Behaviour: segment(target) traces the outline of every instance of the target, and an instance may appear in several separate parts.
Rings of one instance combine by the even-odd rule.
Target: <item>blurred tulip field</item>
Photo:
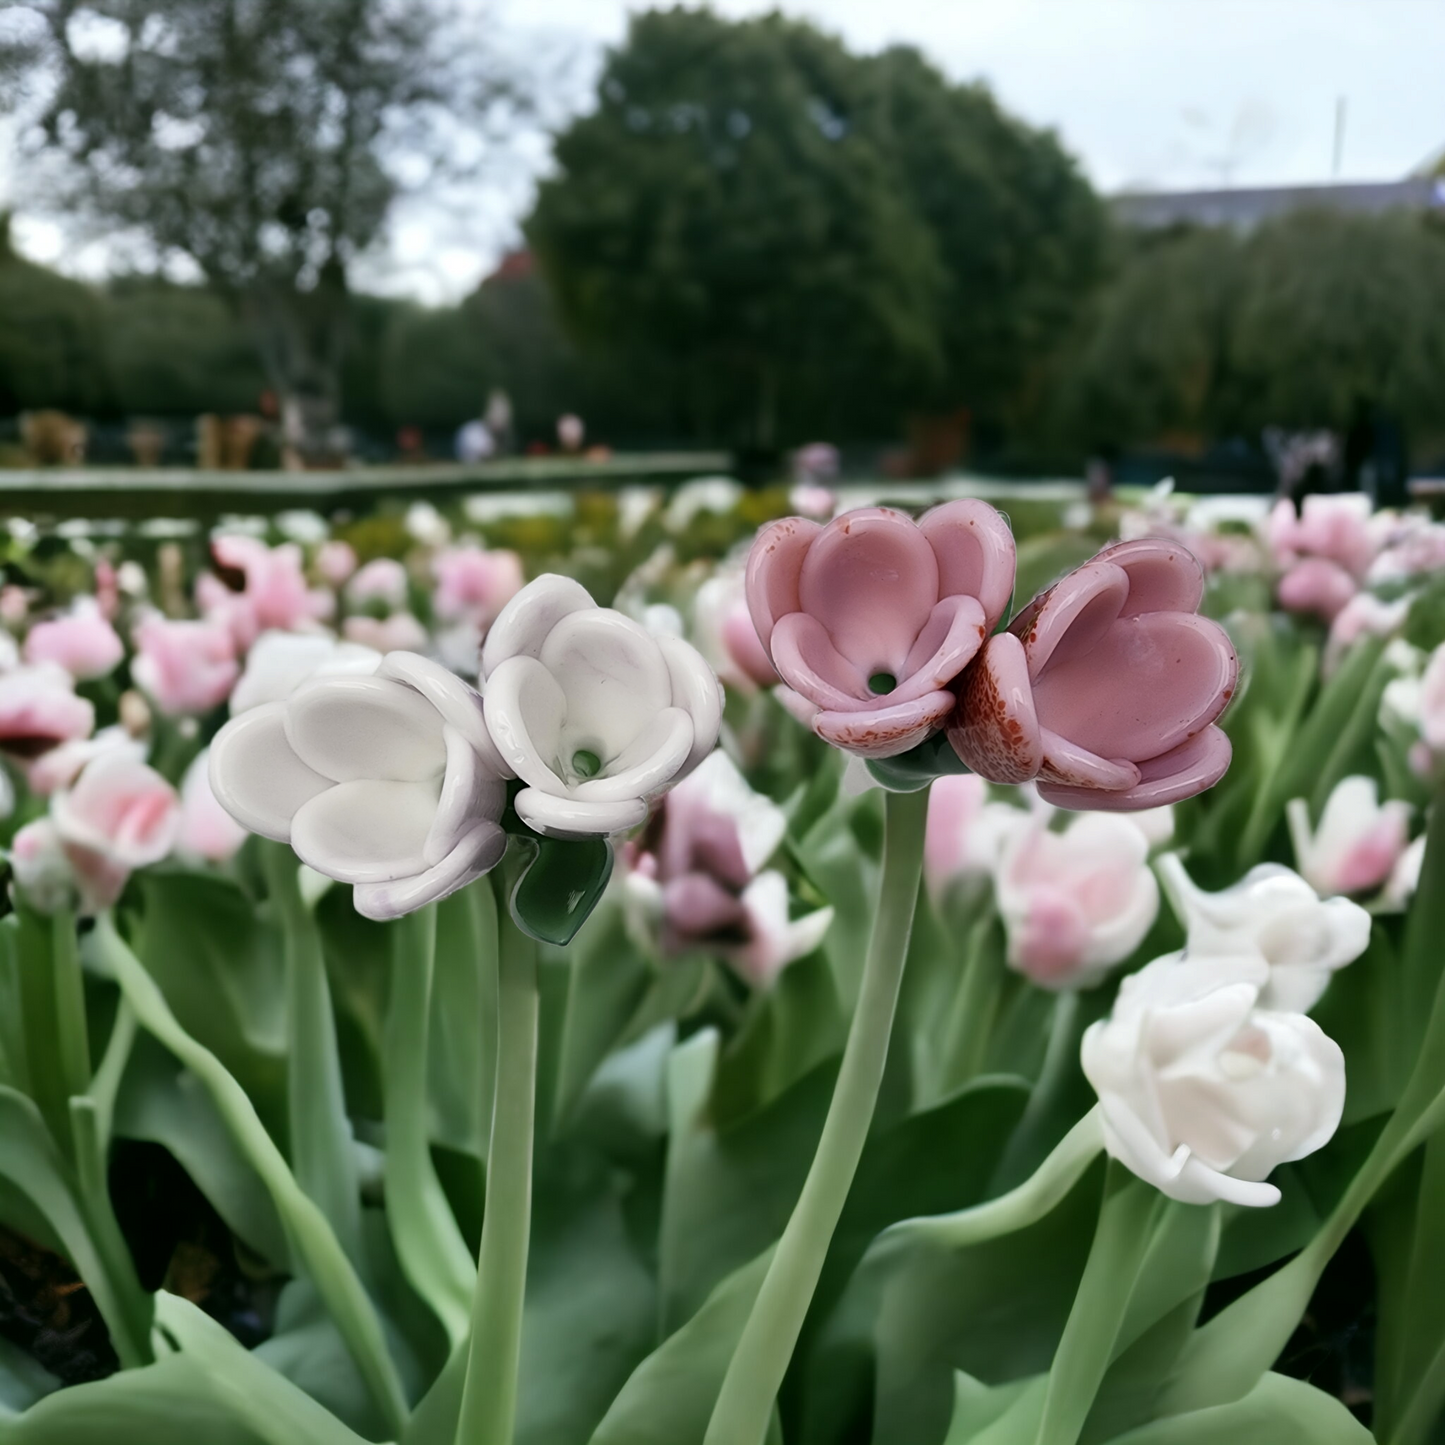
[[[1078,490],[952,484],[746,487],[721,475],[676,485],[497,493],[345,513],[29,523],[0,527],[0,836],[9,870],[0,929],[0,1445],[1192,1445],[1425,1445],[1445,1439],[1445,812],[1445,526],[1422,511],[1374,511],[1364,495],[1188,497],[1165,484],[1092,503]]]

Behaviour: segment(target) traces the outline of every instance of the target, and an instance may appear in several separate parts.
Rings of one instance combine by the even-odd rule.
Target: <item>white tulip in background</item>
[[[1308,802],[1301,798],[1290,800],[1285,810],[1299,873],[1322,894],[1359,894],[1374,891],[1386,884],[1409,844],[1410,804],[1395,799],[1380,803],[1376,780],[1362,775],[1343,778],[1329,794],[1317,827],[1311,828]]]
[[[1073,816],[1063,831],[1050,831],[1046,815],[1036,814],[1006,840],[995,873],[996,902],[1008,934],[1008,963],[1042,988],[1090,988],[1100,982],[1108,970],[1134,953],[1158,915],[1159,887],[1148,864],[1149,836],[1129,818],[1120,814],[1082,813]]]
[[[486,729],[479,694],[441,666],[411,653],[393,653],[384,658],[374,674],[314,677],[284,700],[249,709],[227,723],[211,745],[210,781],[215,797],[244,826],[264,836],[290,843],[304,863],[329,877],[354,885],[355,906],[363,915],[381,919],[396,917],[448,895],[496,865],[507,843],[499,821],[506,800],[502,766]]]
[[[326,632],[304,633],[269,631],[263,632],[246,656],[245,668],[230,697],[229,706],[232,717],[266,703],[280,701],[311,677],[351,674],[368,675],[375,672],[383,655],[374,649],[354,642],[341,641]]]
[[[1217,1200],[1259,1207],[1278,1202],[1279,1189],[1263,1182],[1276,1165],[1312,1154],[1332,1137],[1341,1119],[1345,1093],[1344,1058],[1338,1046],[1303,1014],[1268,1011],[1256,1005],[1270,981],[1270,968],[1258,954],[1211,955],[1195,953],[1162,957],[1124,980],[1110,1017],[1088,1028],[1081,1049],[1082,1068],[1099,1097],[1105,1145],[1111,1155],[1171,1198],[1199,1205]]]
[[[1368,912],[1342,896],[1322,900],[1300,875],[1279,864],[1259,864],[1232,887],[1211,894],[1196,887],[1176,853],[1159,858],[1157,866],[1168,897],[1186,932],[1186,948],[1190,955],[1256,954],[1270,969],[1261,1002],[1270,1009],[1306,1012],[1322,996],[1333,972],[1358,958],[1369,945],[1371,922]]]
[[[534,580],[506,605],[487,636],[482,655],[487,726],[505,765],[528,785],[513,800],[520,818],[535,831],[554,836],[605,835],[627,830],[645,819],[650,801],[692,771],[717,743],[723,696],[712,670],[692,646],[676,636],[657,637],[616,610],[599,608],[579,583],[550,573]]]

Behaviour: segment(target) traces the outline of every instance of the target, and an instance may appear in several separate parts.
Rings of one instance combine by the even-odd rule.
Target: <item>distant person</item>
[[[461,426],[455,435],[454,450],[457,461],[464,464],[475,464],[489,459],[496,453],[496,442],[492,431],[484,419],[474,418]]]
[[[482,418],[494,441],[496,455],[507,455],[515,449],[515,434],[513,406],[507,391],[496,387],[490,392]]]
[[[423,435],[419,427],[406,425],[399,429],[396,435],[396,443],[401,461],[408,463],[418,463],[427,460]]]
[[[566,413],[558,418],[556,426],[559,448],[564,454],[575,455],[581,453],[585,439],[585,425],[580,417],[572,413]]]

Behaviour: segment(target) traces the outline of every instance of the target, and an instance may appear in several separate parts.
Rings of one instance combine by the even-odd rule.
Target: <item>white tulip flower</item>
[[[262,633],[247,654],[244,670],[231,694],[228,706],[233,717],[254,707],[281,700],[312,677],[345,674],[369,675],[376,671],[383,653],[357,643],[339,640],[327,632],[300,633],[269,630]]]
[[[505,850],[506,836],[499,824],[505,801],[504,771],[486,728],[480,695],[441,666],[414,653],[387,654],[373,675],[332,675],[313,678],[283,700],[251,708],[226,723],[211,745],[210,780],[216,799],[252,832],[291,844],[302,861],[329,878],[354,885],[354,906],[368,918],[391,919],[446,896],[494,867]]]
[[[1277,1165],[1313,1154],[1332,1137],[1341,1119],[1345,1094],[1344,1058],[1339,1046],[1303,1014],[1265,1010],[1256,1005],[1270,981],[1270,968],[1258,954],[1168,956],[1125,979],[1110,1017],[1088,1028],[1080,1050],[1083,1070],[1099,1097],[1105,1146],[1112,1156],[1171,1198],[1198,1205],[1219,1200],[1239,1205],[1266,1206],[1278,1202],[1279,1189],[1263,1181]]]
[[[698,652],[679,637],[656,636],[618,611],[598,607],[580,583],[550,573],[536,579],[509,601],[489,631],[482,653],[486,722],[503,762],[526,785],[513,800],[519,817],[536,832],[559,837],[617,834],[644,821],[651,800],[685,776],[714,748],[721,724],[722,690],[715,676]]]
[[[1256,953],[1270,968],[1261,1001],[1266,1008],[1306,1013],[1323,994],[1333,972],[1357,959],[1369,945],[1371,916],[1355,902],[1339,897],[1322,900],[1303,877],[1280,864],[1261,864],[1252,869],[1236,884],[1215,894],[1200,889],[1191,881],[1177,853],[1159,858],[1157,865],[1167,896],[1185,929],[1189,954]]]

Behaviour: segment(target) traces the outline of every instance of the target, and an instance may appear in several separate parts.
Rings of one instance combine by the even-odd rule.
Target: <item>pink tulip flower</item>
[[[94,706],[74,693],[72,676],[53,662],[18,667],[0,674],[0,750],[20,759],[34,759],[68,741],[88,737],[94,729]]]
[[[1400,800],[1379,801],[1377,782],[1366,775],[1346,776],[1334,788],[1325,803],[1317,827],[1311,826],[1308,804],[1300,797],[1288,803],[1286,813],[1299,873],[1321,896],[1375,892],[1391,879],[1409,845],[1411,806]]]
[[[1278,582],[1277,596],[1279,603],[1286,611],[1316,615],[1325,621],[1332,622],[1358,594],[1358,583],[1340,564],[1323,558],[1309,557],[1294,564]]]
[[[318,548],[315,558],[315,568],[318,575],[330,586],[339,589],[358,568],[358,559],[354,549],[345,541],[333,539],[325,542]]]
[[[402,563],[391,558],[381,557],[366,563],[351,578],[346,588],[347,601],[353,606],[361,607],[373,602],[379,602],[389,610],[399,610],[405,606],[408,593],[408,579],[406,570]]]
[[[1008,964],[1045,989],[1083,989],[1100,983],[1109,969],[1131,956],[1155,921],[1159,905],[1158,885],[1148,865],[1149,840],[1132,820],[1105,813],[1085,813],[1073,818],[1064,832],[1052,832],[1041,818],[1015,835],[1005,849],[995,876],[998,906],[1008,934]]]
[[[1306,556],[1332,561],[1357,581],[1367,574],[1380,545],[1371,523],[1371,502],[1365,494],[1307,495],[1298,515],[1292,502],[1282,499],[1271,512],[1266,528],[1267,538],[1277,564],[1286,569]]]
[[[186,771],[180,790],[180,818],[175,847],[178,854],[184,858],[219,863],[229,860],[239,849],[248,835],[247,830],[232,817],[215,798],[209,782],[209,748],[199,754]]]
[[[1205,581],[1198,561],[1177,543],[1151,538],[1115,544],[1041,595],[1014,619],[1007,631],[991,637],[964,677],[948,738],[965,764],[996,783],[1037,780],[1041,798],[1059,807],[1116,811],[1144,810],[1195,795],[1217,782],[1227,768],[1231,753],[1227,737],[1214,724],[1235,690],[1238,658],[1222,627],[1197,615]]]
[[[240,673],[232,631],[215,620],[173,621],[154,616],[140,622],[133,634],[138,653],[132,664],[132,677],[162,712],[172,715],[198,715],[209,711],[227,698]]]
[[[509,550],[485,550],[472,542],[440,550],[432,560],[432,572],[437,584],[433,599],[433,611],[440,621],[472,621],[485,630],[524,584],[525,579],[520,556]]]
[[[1365,636],[1389,637],[1405,624],[1412,600],[1404,596],[1388,603],[1367,590],[1355,594],[1332,619],[1322,666],[1325,675],[1332,673],[1344,655],[1356,641]]]
[[[398,612],[383,620],[363,615],[348,617],[343,621],[343,634],[347,641],[371,648],[382,655],[393,651],[414,652],[426,652],[428,641],[426,630],[414,615],[408,612]]]
[[[1002,517],[986,503],[967,498],[935,507],[918,523],[891,508],[865,508],[846,513],[824,526],[799,518],[785,518],[763,529],[752,547],[747,568],[747,599],[758,637],[803,715],[826,742],[866,757],[889,757],[905,752],[941,728],[954,708],[952,685],[975,655],[1009,603],[1016,555],[1012,536]]]
[[[303,631],[330,614],[335,602],[329,590],[311,591],[306,585],[300,547],[289,543],[271,549],[257,539],[245,536],[223,536],[212,540],[212,554],[218,572],[197,578],[196,599],[207,619],[223,621],[230,628],[238,651],[244,651],[264,630]]]
[[[924,853],[924,874],[931,897],[938,901],[955,882],[971,877],[992,875],[1013,836],[1031,827],[1035,814],[1003,802],[989,802],[987,781],[975,773],[940,776],[934,781],[929,794]],[[1041,809],[1044,824],[1050,809]]]
[[[78,680],[96,679],[111,673],[124,657],[124,644],[93,598],[81,599],[72,614],[37,623],[31,628],[25,640],[23,653],[26,663],[56,663]]]
[[[130,875],[130,870],[111,861],[102,853],[64,841],[51,816],[39,817],[18,831],[10,847],[11,866],[16,885],[30,905],[43,914],[53,914],[65,907],[76,906],[83,915],[91,915],[116,903]]]
[[[744,578],[740,573],[723,571],[709,578],[699,587],[693,602],[692,641],[722,682],[744,695],[754,695],[760,688],[776,687],[780,679],[759,638],[748,607]]]

